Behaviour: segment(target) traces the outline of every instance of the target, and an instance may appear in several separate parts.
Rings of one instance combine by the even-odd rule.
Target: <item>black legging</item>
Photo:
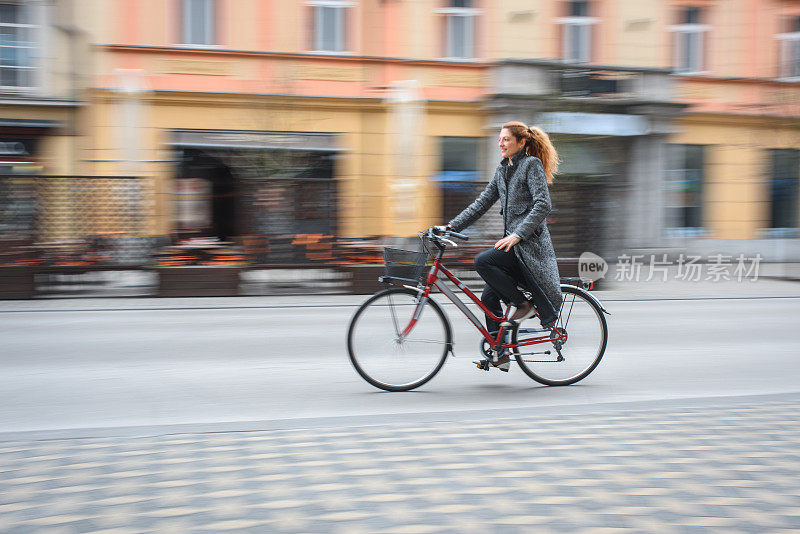
[[[513,249],[508,252],[499,249],[491,248],[478,254],[475,259],[475,269],[486,282],[481,299],[485,306],[497,316],[502,316],[503,312],[501,301],[516,305],[520,305],[526,300],[524,295],[516,286],[525,278]],[[532,292],[534,305],[540,314],[542,325],[553,321],[557,316],[556,312],[549,300],[538,286],[529,288]],[[499,330],[499,324],[486,316],[487,329],[491,332]]]

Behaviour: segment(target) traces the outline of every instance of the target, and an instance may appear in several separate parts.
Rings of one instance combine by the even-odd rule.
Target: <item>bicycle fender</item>
[[[592,294],[588,292],[577,286],[570,284],[561,284],[560,287],[568,287],[579,290],[583,297],[584,296],[595,303],[604,313],[610,315],[610,313],[599,300]]]

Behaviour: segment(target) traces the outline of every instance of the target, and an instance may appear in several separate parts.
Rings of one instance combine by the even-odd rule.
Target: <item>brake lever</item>
[[[458,246],[458,244],[449,239],[442,237],[440,237],[439,240],[442,241],[449,243],[452,246],[457,248]]]

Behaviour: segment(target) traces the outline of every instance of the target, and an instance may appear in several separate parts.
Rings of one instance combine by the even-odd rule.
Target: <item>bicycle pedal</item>
[[[477,361],[473,361],[474,364],[476,364],[477,368],[481,370],[488,371],[491,367],[491,366],[488,360],[481,360]]]

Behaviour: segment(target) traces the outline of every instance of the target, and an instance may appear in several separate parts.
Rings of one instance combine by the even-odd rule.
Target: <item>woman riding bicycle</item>
[[[503,125],[499,137],[499,147],[502,158],[492,179],[477,199],[447,224],[446,228],[461,232],[485,214],[496,201],[500,200],[504,226],[504,235],[492,248],[478,254],[475,259],[475,268],[486,283],[481,299],[488,309],[498,316],[503,316],[501,300],[517,308],[509,319],[519,322],[538,313],[542,326],[549,329],[555,324],[562,299],[557,261],[545,219],[552,209],[548,187],[558,166],[558,155],[547,134],[539,128],[527,126],[520,122],[509,122]],[[486,323],[489,331],[497,331],[499,325],[487,316]],[[528,301],[518,285],[533,296],[533,305]]]
[[[375,387],[389,391],[407,391],[425,384],[438,373],[454,346],[453,329],[443,310],[430,293],[437,289],[455,305],[481,334],[479,369],[495,368],[508,371],[512,357],[528,377],[546,385],[559,386],[573,384],[587,377],[598,365],[606,349],[608,329],[604,315],[607,311],[596,297],[579,287],[561,282],[555,255],[546,222],[551,206],[548,185],[558,165],[557,153],[546,133],[518,122],[509,122],[502,127],[498,141],[502,159],[490,183],[474,202],[448,223],[451,233],[443,226],[428,229],[422,237],[421,251],[409,251],[385,247],[386,273],[380,280],[400,287],[389,287],[370,296],[353,315],[347,332],[347,347],[351,362],[359,375]],[[488,332],[469,308],[445,282],[452,283],[477,305],[479,299],[441,262],[450,238],[467,239],[460,231],[479,219],[497,200],[501,200],[505,235],[490,249],[479,254],[475,261],[476,269],[487,283],[480,302],[487,315]],[[537,313],[544,329],[523,327],[519,322]],[[509,303],[508,315],[503,313],[501,301]],[[527,299],[525,292],[531,295],[535,309]],[[435,250],[427,248],[425,243],[434,244]]]

